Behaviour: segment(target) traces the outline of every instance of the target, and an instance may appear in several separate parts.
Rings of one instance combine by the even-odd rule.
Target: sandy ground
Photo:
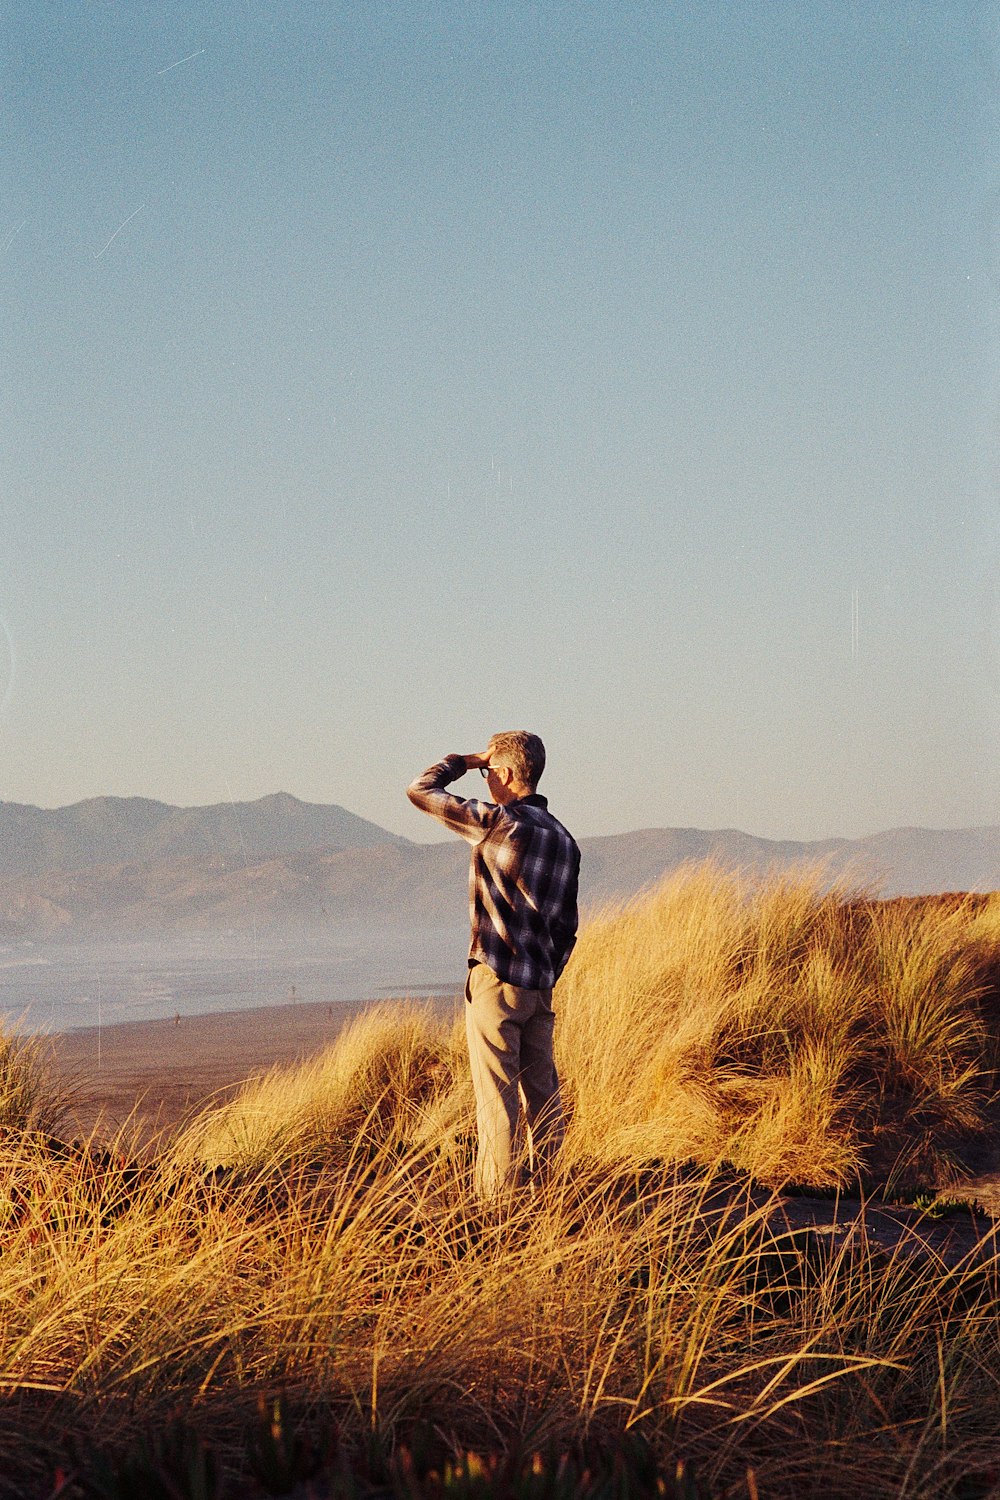
[[[436,997],[423,1001],[291,1004],[181,1018],[128,1023],[59,1033],[47,1039],[56,1077],[70,1089],[73,1097],[63,1134],[76,1136],[107,1135],[133,1119],[144,1137],[152,1130],[172,1128],[210,1098],[230,1096],[248,1076],[316,1054],[329,1045],[348,1022],[371,1005],[428,1006],[436,1015],[451,1016],[461,997]]]

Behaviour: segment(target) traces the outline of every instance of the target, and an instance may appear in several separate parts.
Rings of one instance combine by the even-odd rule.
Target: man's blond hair
[[[520,730],[495,733],[489,741],[489,755],[492,763],[510,768],[514,772],[516,779],[534,790],[544,770],[546,759],[544,744],[538,736],[527,731]]]

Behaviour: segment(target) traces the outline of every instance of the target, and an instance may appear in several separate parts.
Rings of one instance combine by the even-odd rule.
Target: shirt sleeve
[[[407,787],[407,797],[416,807],[443,823],[450,830],[474,845],[479,843],[495,826],[502,809],[497,804],[458,797],[443,788],[466,773],[464,756],[452,755],[423,772]]]

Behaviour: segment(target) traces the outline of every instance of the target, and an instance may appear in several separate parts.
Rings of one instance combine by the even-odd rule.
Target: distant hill
[[[0,803],[0,875],[27,876],[118,864],[136,864],[206,858],[242,867],[271,857],[308,849],[341,849],[408,844],[405,840],[339,806],[310,804],[282,792],[255,801],[196,807],[177,807],[144,798],[98,797],[53,810],[12,803]]]
[[[349,926],[372,932],[437,927],[460,930],[465,923],[468,850],[459,838],[435,845],[413,845],[335,807],[315,807],[277,796],[227,809],[169,809],[165,812],[212,815],[200,821],[158,819],[131,847],[145,851],[144,858],[84,864],[83,853],[101,847],[80,837],[77,861],[38,874],[0,876],[0,936],[92,940],[153,934],[248,930],[318,936]],[[1000,827],[960,830],[897,829],[864,839],[805,842],[763,840],[735,830],[653,829],[583,840],[582,901],[589,906],[631,895],[686,862],[712,858],[722,866],[764,871],[805,864],[822,866],[828,879],[847,878],[883,896],[1000,888]],[[199,837],[210,845],[200,852],[149,857],[151,847],[189,850]],[[270,857],[267,840],[299,843]],[[140,819],[122,820],[134,831]],[[333,830],[338,841],[321,842]]]
[[[625,894],[653,881],[685,862],[712,858],[725,867],[768,870],[805,865],[821,866],[830,879],[840,878],[872,887],[874,893],[883,896],[933,894],[946,891],[983,891],[1000,889],[1000,826],[955,830],[897,829],[853,840],[770,841],[735,830],[653,829],[586,840],[587,888],[595,899]]]

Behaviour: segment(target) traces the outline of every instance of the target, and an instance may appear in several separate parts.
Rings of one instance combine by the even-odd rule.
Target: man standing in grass
[[[569,832],[549,813],[546,800],[536,789],[546,761],[541,738],[524,730],[493,734],[486,753],[451,754],[418,777],[406,790],[410,800],[472,845],[470,876],[471,937],[466,995],[466,1025],[477,1110],[478,1143],[476,1190],[483,1200],[495,1200],[515,1184],[514,1138],[521,1104],[527,1123],[531,1170],[543,1177],[563,1135],[563,1116],[553,1052],[552,990],[574,947],[578,920],[577,899],[580,852]],[[477,768],[486,780],[491,802],[460,798],[444,788]]]

